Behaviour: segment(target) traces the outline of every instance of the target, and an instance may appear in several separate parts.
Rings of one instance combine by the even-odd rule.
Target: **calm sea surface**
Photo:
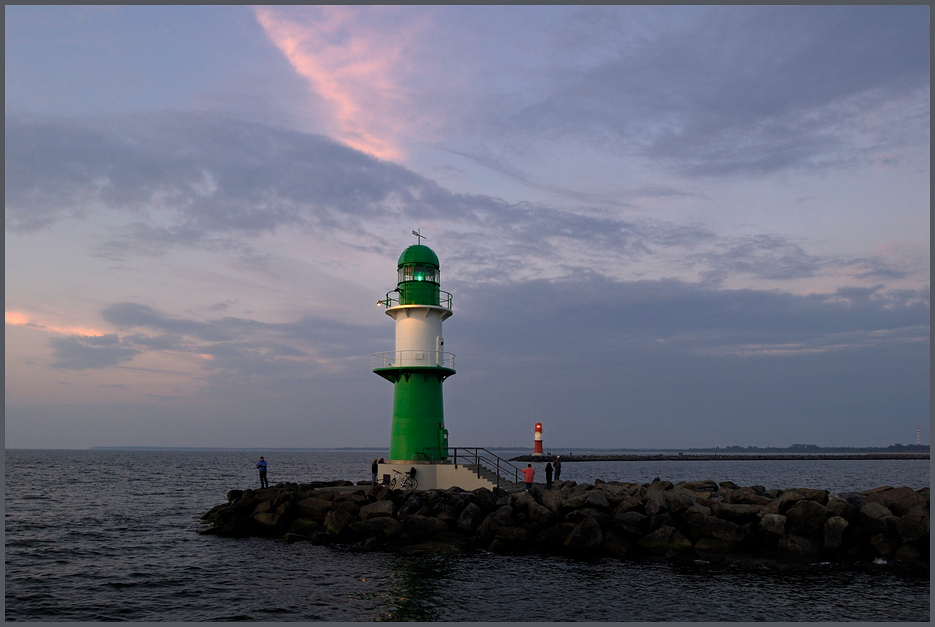
[[[930,621],[930,576],[882,564],[852,569],[824,564],[797,571],[752,570],[650,559],[623,562],[613,559],[578,560],[549,556],[504,556],[482,552],[432,557],[410,557],[360,552],[303,543],[289,545],[277,539],[231,539],[197,535],[202,513],[225,500],[227,490],[258,485],[253,460],[262,453],[270,461],[269,481],[369,480],[369,460],[386,452],[168,451],[56,451],[6,450],[5,455],[5,619],[20,621],[224,621],[372,621],[376,620],[495,621]],[[843,492],[885,485],[919,488],[931,485],[928,461],[733,461],[709,462],[601,462],[564,464],[563,479],[592,483],[594,479],[646,482],[658,477],[672,481],[710,479],[771,488],[811,487]],[[498,452],[506,458],[529,451]]]

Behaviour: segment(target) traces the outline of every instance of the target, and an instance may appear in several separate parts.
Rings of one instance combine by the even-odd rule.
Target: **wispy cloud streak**
[[[410,38],[421,28],[421,21],[409,19],[404,24],[394,20],[394,29],[385,28],[386,20],[397,16],[399,9],[330,6],[288,16],[282,11],[268,7],[255,7],[256,17],[270,39],[285,56],[298,74],[305,78],[316,95],[327,103],[329,121],[325,130],[347,145],[381,159],[399,161],[406,152],[396,138],[409,123],[402,116],[407,97],[400,77],[407,69],[406,48]]]

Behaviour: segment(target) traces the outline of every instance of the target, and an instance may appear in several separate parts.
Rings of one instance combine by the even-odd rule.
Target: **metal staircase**
[[[520,492],[525,489],[522,470],[517,466],[489,451],[480,447],[448,447],[444,449],[436,447],[425,449],[425,458],[430,461],[439,461],[444,459],[457,465],[459,464],[467,468],[479,478],[487,480],[494,487],[498,487],[510,493]],[[440,454],[444,450],[448,453],[444,457]]]

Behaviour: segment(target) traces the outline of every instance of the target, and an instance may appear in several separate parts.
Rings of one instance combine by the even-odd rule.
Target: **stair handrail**
[[[459,449],[463,458],[472,459],[476,469],[477,478],[481,477],[482,462],[488,465],[488,469],[495,473],[497,478],[496,487],[500,487],[501,478],[510,482],[509,471],[513,471],[512,482],[517,485],[521,484],[520,477],[523,473],[521,468],[500,457],[483,447],[427,447],[422,450],[426,460],[431,461],[440,461],[450,459],[456,466],[458,462]]]

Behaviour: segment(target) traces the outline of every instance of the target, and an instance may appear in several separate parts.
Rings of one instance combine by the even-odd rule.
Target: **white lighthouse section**
[[[453,314],[450,310],[442,307],[423,305],[402,305],[386,309],[386,313],[395,320],[396,347],[395,366],[454,366],[447,363],[449,355],[444,352],[444,343],[442,331],[442,322]]]

